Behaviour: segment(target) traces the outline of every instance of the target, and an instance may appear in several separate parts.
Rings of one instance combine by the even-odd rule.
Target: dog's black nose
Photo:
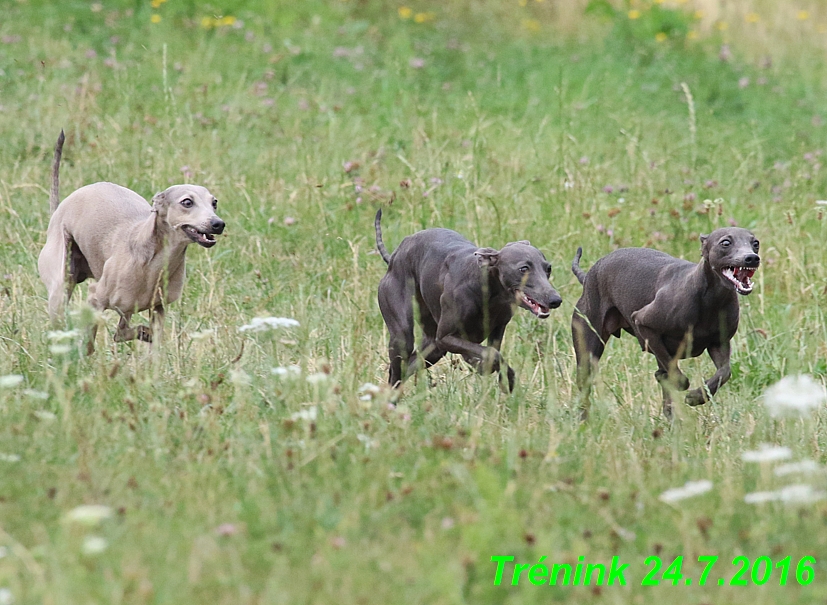
[[[551,309],[555,309],[559,307],[562,303],[562,298],[558,297],[556,297],[549,300],[549,302],[548,307]]]
[[[747,254],[744,260],[745,264],[750,266],[757,265],[760,263],[760,258],[758,255],[754,254]]]
[[[214,234],[220,234],[223,232],[225,225],[224,221],[217,217],[211,219],[210,225]]]

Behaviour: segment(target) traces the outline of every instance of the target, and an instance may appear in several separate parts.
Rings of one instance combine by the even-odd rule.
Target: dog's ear
[[[701,243],[701,247],[702,251],[705,250],[707,243],[709,235],[707,234],[701,234],[699,238],[699,239]]]
[[[154,195],[152,199],[152,210],[161,217],[165,217],[169,206],[169,201],[166,195],[166,191],[162,191]]]
[[[486,247],[477,249],[474,253],[480,267],[487,268],[494,268],[497,266],[499,259],[500,251],[495,249]]]
[[[528,240],[521,240],[514,243],[523,244],[529,246],[531,245],[530,241]]]

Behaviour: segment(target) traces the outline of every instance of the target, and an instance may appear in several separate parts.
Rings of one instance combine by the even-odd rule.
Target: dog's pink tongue
[[[755,269],[745,268],[739,268],[734,271],[734,276],[740,281],[744,281],[752,278],[756,271]]]

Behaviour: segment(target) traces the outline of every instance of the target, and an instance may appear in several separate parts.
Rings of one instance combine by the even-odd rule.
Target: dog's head
[[[728,288],[733,288],[738,294],[749,295],[753,289],[754,285],[751,279],[760,264],[759,249],[759,240],[749,231],[743,228],[729,227],[715,230],[711,234],[700,236],[703,257],[713,271]]]
[[[179,233],[186,238],[206,248],[212,247],[216,242],[213,236],[223,233],[225,222],[215,214],[218,203],[217,199],[204,187],[193,185],[175,185],[155,195],[152,200],[153,211],[157,213],[159,220],[167,224],[174,233]]]
[[[499,251],[492,248],[480,248],[475,253],[480,265],[495,273],[503,287],[514,295],[516,303],[521,307],[528,310],[541,319],[547,318],[550,310],[559,307],[562,301],[559,294],[550,283],[551,265],[540,251],[527,241],[511,242]]]

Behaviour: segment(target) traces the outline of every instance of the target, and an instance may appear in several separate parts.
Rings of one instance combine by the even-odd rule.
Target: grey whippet
[[[62,130],[55,148],[50,196],[51,215],[45,244],[39,256],[38,265],[40,276],[48,291],[48,308],[52,323],[57,322],[76,285],[92,277],[98,282],[89,286],[88,303],[97,310],[114,309],[121,316],[114,340],[123,341],[137,339],[149,342],[161,340],[165,305],[179,299],[185,276],[185,254],[187,245],[194,242],[208,249],[216,243],[214,235],[223,233],[225,223],[215,213],[217,200],[205,187],[191,185],[176,185],[154,195],[151,206],[137,193],[113,183],[101,182],[81,187],[59,204],[59,169],[65,135]],[[140,326],[136,329],[129,326],[131,315],[146,310],[151,310],[152,328]],[[86,352],[93,353],[97,324],[92,324]]]
[[[389,384],[396,386],[419,369],[423,363],[426,368],[436,363],[448,352],[459,354],[480,373],[499,372],[502,366],[506,369],[509,391],[514,390],[514,370],[506,364],[499,353],[505,329],[512,317],[516,306],[525,308],[541,319],[548,317],[549,310],[560,306],[562,299],[550,282],[551,266],[542,253],[527,241],[511,242],[500,250],[478,247],[455,231],[442,228],[427,229],[404,238],[391,256],[383,244],[380,221],[382,213],[380,208],[375,217],[376,245],[389,270],[379,283],[378,299],[380,308],[389,332]],[[414,352],[414,300],[417,304],[424,337],[418,352]],[[479,344],[487,338],[488,347]]]
[[[737,329],[739,321],[739,295],[749,295],[753,288],[752,277],[760,264],[759,241],[746,229],[732,227],[717,229],[707,236],[701,236],[702,258],[698,264],[678,259],[659,251],[641,248],[619,249],[602,258],[586,273],[578,267],[583,248],[578,248],[571,269],[585,289],[572,316],[572,330],[577,366],[577,384],[581,392],[581,415],[587,418],[592,375],[610,336],[619,337],[622,329],[635,336],[643,349],[655,355],[659,367],[655,375],[663,390],[663,414],[670,419],[672,412],[669,385],[683,391],[688,390],[689,382],[676,365],[679,359],[700,356],[706,349],[716,367],[716,373],[703,386],[688,392],[684,401],[691,406],[702,404],[730,379],[730,341]]]

